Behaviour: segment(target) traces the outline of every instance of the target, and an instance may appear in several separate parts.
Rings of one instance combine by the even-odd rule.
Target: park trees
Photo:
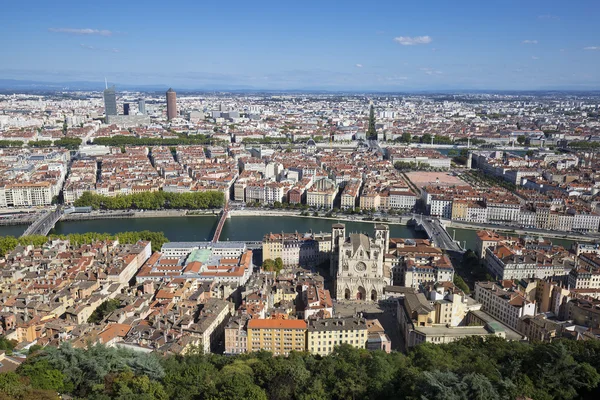
[[[84,192],[73,204],[78,207],[89,206],[96,210],[100,209],[115,210],[135,209],[142,210],[175,209],[197,209],[218,208],[223,206],[225,201],[224,194],[218,191],[194,192],[175,193],[160,191],[154,192],[143,192],[126,195],[108,196],[99,195],[91,192]]]
[[[90,346],[86,349],[76,349],[65,343],[57,348],[46,348],[29,357],[16,373],[0,374],[0,398],[31,399],[56,398],[58,393],[78,398],[103,399],[202,399],[288,399],[297,400],[320,399],[511,399],[523,397],[535,399],[598,398],[600,377],[598,371],[600,346],[594,342],[558,339],[550,343],[525,343],[489,336],[485,338],[470,337],[442,345],[424,343],[410,350],[407,355],[396,352],[388,353],[358,349],[346,344],[336,347],[332,354],[324,357],[303,353],[291,352],[286,358],[263,351],[235,356],[223,356],[193,352],[187,355],[160,356],[100,345]]]

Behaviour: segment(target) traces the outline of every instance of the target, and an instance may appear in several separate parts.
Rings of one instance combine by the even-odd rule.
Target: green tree
[[[467,294],[470,294],[470,290],[468,286],[462,277],[456,273],[454,275],[453,282],[456,286],[457,287]]]
[[[283,263],[282,259],[279,257],[274,260],[270,259],[265,259],[263,262],[262,269],[265,271],[279,273],[283,268]]]
[[[283,263],[282,259],[283,258],[277,257],[274,262],[275,263],[274,268],[275,266],[275,272],[278,273],[283,269]]]
[[[0,373],[0,393],[1,393],[12,398],[18,399],[23,397],[30,389],[30,387],[24,383],[20,375],[15,372]],[[4,398],[1,395],[0,398]]]
[[[97,308],[92,313],[88,319],[88,323],[98,323],[102,321],[110,314],[118,308],[121,304],[119,300],[115,299],[110,299],[105,301]]]
[[[51,390],[61,392],[65,387],[65,376],[59,369],[52,368],[48,360],[41,360],[36,362],[27,362],[21,365],[18,370],[19,374],[28,377],[31,385],[34,389]]]
[[[526,139],[527,138],[523,135],[519,135],[517,138],[517,143],[521,145],[525,143]]]
[[[410,133],[408,132],[403,132],[402,136],[401,137],[401,141],[408,144],[409,143],[411,143],[412,137]]]
[[[400,171],[405,171],[416,170],[420,169],[418,165],[414,162],[410,162],[398,161],[394,163],[394,168]]]
[[[162,384],[159,382],[151,380],[147,375],[136,376],[132,371],[126,371],[114,375],[108,376],[104,379],[108,382],[104,383],[109,389],[109,396],[116,398],[128,399],[135,398],[144,398],[156,400],[166,400],[169,398]]]

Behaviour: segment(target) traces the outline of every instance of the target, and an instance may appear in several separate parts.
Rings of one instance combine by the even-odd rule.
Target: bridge
[[[385,156],[385,151],[382,149],[377,140],[368,140],[367,143],[370,149],[372,149],[379,153],[383,156]]]
[[[226,220],[229,216],[229,211],[227,207],[222,210],[220,219],[219,221],[212,240],[212,243],[217,243],[221,234],[224,224]]]
[[[251,250],[255,250],[262,249],[263,245],[263,242],[261,241],[245,241],[247,249]]]
[[[425,217],[421,216],[417,219],[414,215],[412,221],[416,224],[416,228],[425,231],[430,240],[435,244],[435,246],[448,251],[463,253],[465,250],[461,248],[459,244],[455,241],[452,238],[443,225],[441,224],[439,219],[427,216]]]
[[[28,227],[25,231],[21,236],[36,235],[47,235],[57,222],[63,215],[63,210],[61,206],[57,206],[57,208],[53,211],[48,212],[44,213]]]

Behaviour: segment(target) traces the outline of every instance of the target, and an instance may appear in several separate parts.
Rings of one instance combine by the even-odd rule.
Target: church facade
[[[382,298],[384,286],[390,285],[391,279],[390,271],[386,269],[384,258],[389,246],[389,227],[385,225],[375,225],[373,237],[360,233],[346,235],[345,224],[335,224],[332,228],[332,242],[331,275],[335,277],[335,299],[342,300],[377,301]]]

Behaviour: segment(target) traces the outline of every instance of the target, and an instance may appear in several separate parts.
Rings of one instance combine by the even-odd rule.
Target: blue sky
[[[127,84],[163,84],[179,88],[228,87],[273,89],[378,90],[497,89],[600,89],[600,0],[545,0],[496,1],[444,0],[422,2],[392,1],[210,1],[28,1],[4,4],[0,13],[0,78],[52,81],[103,81],[105,76],[112,82]]]

